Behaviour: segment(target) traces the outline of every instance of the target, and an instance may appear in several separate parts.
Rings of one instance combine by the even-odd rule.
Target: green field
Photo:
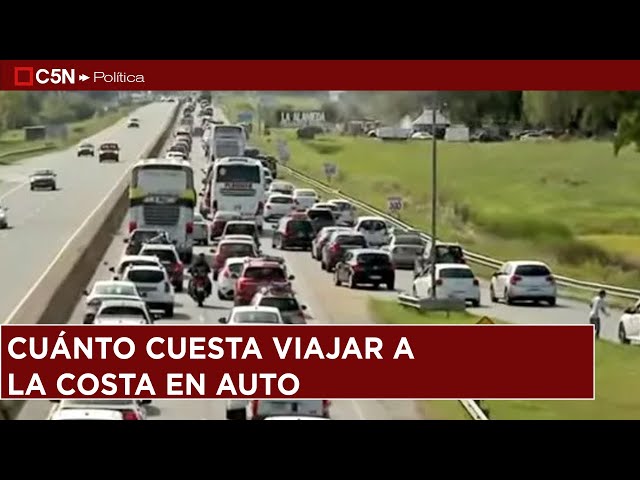
[[[640,349],[634,346],[619,345],[600,340],[596,342],[596,401],[486,401],[492,419],[570,420],[583,419],[640,419]],[[460,314],[452,313],[450,319],[442,312],[425,314],[399,306],[394,302],[371,299],[371,311],[381,323],[411,324],[424,323],[474,323],[479,319],[468,313]],[[444,401],[424,402],[424,412],[432,418],[445,418],[456,419],[467,418],[459,402]]]
[[[24,132],[21,130],[9,130],[0,135],[0,165],[11,163],[30,156],[39,154],[39,152],[29,153],[23,153],[12,155],[7,155],[7,153],[42,147],[44,152],[45,146],[47,151],[52,150],[66,148],[112,125],[132,111],[133,107],[122,107],[103,116],[93,118],[79,122],[69,123],[69,134],[67,140],[60,140],[24,141]]]
[[[226,113],[230,121],[236,121],[238,113],[248,111],[257,112],[257,107],[260,99],[256,96],[226,94],[228,95],[220,95],[217,100],[224,105]],[[271,97],[271,102],[269,108],[289,108],[293,110],[308,110],[319,109],[322,103],[320,99],[314,97],[310,97],[290,95],[275,95]]]
[[[439,143],[439,229],[441,238],[459,241],[469,250],[504,259],[531,258],[546,260],[560,273],[578,278],[640,288],[640,199],[633,186],[640,174],[640,156],[632,150],[625,150],[615,159],[610,143],[590,141],[557,142],[545,143],[508,142],[491,144],[470,144]],[[388,195],[401,195],[406,203],[401,218],[426,230],[430,221],[431,143],[422,141],[392,143],[366,138],[326,136],[307,141],[296,140],[294,130],[274,130],[268,143],[252,140],[269,148],[278,136],[287,138],[291,153],[291,166],[324,181],[323,166],[327,162],[336,164],[339,172],[332,185],[344,192],[385,210]]]

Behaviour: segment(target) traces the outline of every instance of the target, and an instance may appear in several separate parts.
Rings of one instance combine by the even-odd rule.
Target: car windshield
[[[359,229],[363,229],[369,231],[385,231],[387,228],[386,224],[382,221],[378,220],[366,220],[360,223]]]
[[[253,256],[254,252],[254,246],[249,244],[243,243],[226,243],[220,245],[218,251],[221,255],[234,257],[238,257]]]
[[[128,280],[137,283],[151,283],[155,284],[164,281],[165,277],[163,272],[159,270],[130,270],[127,276]]]
[[[274,196],[269,199],[269,203],[276,204],[289,204],[293,203],[293,201],[292,197],[284,197],[286,196],[276,197]]]
[[[54,172],[50,170],[39,170],[35,171],[34,175],[39,176],[49,176],[54,175]]]
[[[313,225],[307,220],[290,220],[287,224],[286,228],[287,232],[302,233],[313,233]]]
[[[100,311],[100,315],[115,316],[120,316],[139,317],[146,318],[145,312],[140,307],[126,306],[109,306],[104,308]]]
[[[380,253],[381,254],[375,253],[363,253],[358,255],[357,260],[358,263],[367,265],[372,264],[386,264],[390,263],[390,259],[389,259],[388,255]]]
[[[106,144],[102,144],[100,148],[103,150],[118,150],[118,144],[112,143],[104,143]]]
[[[94,294],[102,296],[111,295],[133,296],[137,296],[138,294],[134,286],[128,285],[116,284],[118,285],[97,285],[94,289]]]
[[[474,278],[473,272],[469,269],[459,268],[448,268],[440,270],[440,277],[445,278]]]
[[[247,324],[252,323],[271,323],[276,324],[280,323],[278,316],[274,313],[270,312],[250,311],[252,312],[238,312],[233,315],[232,320],[233,323],[243,323]]]
[[[366,242],[365,238],[361,236],[345,235],[341,235],[336,237],[335,242],[341,245],[357,246],[361,246],[366,247]]]
[[[292,298],[274,297],[263,297],[260,301],[260,306],[267,306],[277,308],[282,312],[298,311],[300,308],[298,303],[296,299]]]
[[[176,256],[172,250],[156,249],[144,249],[141,253],[147,256],[154,256],[158,258],[162,262],[167,262],[176,263]]]
[[[516,275],[525,276],[538,276],[543,277],[550,276],[551,274],[550,270],[546,266],[542,265],[520,265],[516,267],[515,272]]]
[[[260,281],[286,281],[285,273],[281,267],[270,267],[250,267],[245,270],[242,277],[253,280]]]
[[[334,218],[331,210],[327,209],[311,209],[307,211],[307,216],[312,220],[333,220]]]
[[[256,232],[256,226],[253,224],[228,223],[227,223],[225,231],[225,235],[248,235],[253,236]]]
[[[142,231],[134,231],[131,237],[131,241],[137,243],[143,243],[163,233],[159,230],[144,230]]]

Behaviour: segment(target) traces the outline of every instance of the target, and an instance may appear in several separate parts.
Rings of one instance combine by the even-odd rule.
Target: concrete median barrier
[[[71,237],[56,257],[20,303],[3,324],[58,324],[67,322],[91,278],[121,225],[128,211],[129,168],[110,192]],[[158,156],[171,135],[182,106],[178,103],[157,138],[152,141],[144,151],[140,158],[152,158]],[[23,401],[5,401],[0,402],[0,419],[14,419],[19,413],[24,403]]]

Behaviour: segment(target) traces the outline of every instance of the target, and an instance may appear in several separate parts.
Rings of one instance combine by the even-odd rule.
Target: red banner
[[[9,326],[0,327],[1,369],[1,396],[6,399],[49,398],[272,398],[345,399],[592,399],[594,395],[594,335],[592,326],[431,325],[425,326],[237,326],[215,325],[173,326]]]
[[[0,89],[5,90],[271,90],[640,90],[640,60],[634,60],[95,60],[10,60],[0,62]]]

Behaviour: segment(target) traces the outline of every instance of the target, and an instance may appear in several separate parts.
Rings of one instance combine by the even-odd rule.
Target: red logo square
[[[29,87],[33,86],[34,82],[34,76],[33,67],[14,67],[14,86],[19,87]]]

